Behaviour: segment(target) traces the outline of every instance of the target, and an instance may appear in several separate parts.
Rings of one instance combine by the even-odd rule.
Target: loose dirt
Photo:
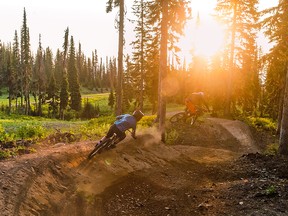
[[[95,215],[105,216],[112,215],[150,216],[230,215],[288,215],[288,172],[287,159],[276,156],[267,156],[260,153],[267,139],[260,139],[261,134],[253,132],[242,122],[222,119],[211,118],[198,122],[195,126],[173,125],[174,129],[179,135],[175,142],[169,145],[160,142],[160,136],[151,129],[140,132],[136,141],[128,137],[115,148],[97,155],[90,161],[85,159],[94,146],[94,142],[81,142],[72,144],[58,143],[51,147],[38,149],[37,153],[25,155],[0,162],[0,207],[1,215],[9,216],[14,215],[62,215],[66,216]]]

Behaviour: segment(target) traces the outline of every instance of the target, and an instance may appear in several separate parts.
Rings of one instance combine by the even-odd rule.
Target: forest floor
[[[270,216],[288,215],[288,159],[277,156],[268,156],[261,153],[266,144],[276,142],[277,138],[269,135],[268,133],[251,131],[248,126],[238,120],[228,120],[213,118],[207,118],[193,126],[175,125],[175,129],[180,135],[174,144],[166,145],[160,142],[160,136],[151,129],[141,131],[136,140],[128,137],[115,148],[97,155],[89,161],[85,159],[93,147],[95,142],[80,142],[72,144],[58,143],[49,147],[38,147],[37,153],[29,154],[0,162],[0,210],[2,216],[21,215],[51,215],[78,216],[87,215],[114,216],[118,215],[145,216],[155,216],[240,215]]]

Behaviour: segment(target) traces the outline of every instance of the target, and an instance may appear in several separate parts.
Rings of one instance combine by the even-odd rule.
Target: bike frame
[[[112,146],[117,143],[117,139],[118,141],[119,139],[115,133],[114,133],[112,137],[109,138],[95,147],[90,153],[88,156],[88,159],[90,159],[98,153],[99,153],[103,150],[108,149]]]
[[[170,121],[173,125],[173,123],[186,122],[187,120],[187,119],[191,118],[190,125],[194,125],[197,119],[201,114],[203,111],[204,110],[200,107],[196,106],[196,112],[194,113],[190,113],[189,111],[185,111],[187,110],[177,113],[170,118]]]
[[[120,138],[118,137],[116,133],[114,133],[113,136],[112,136],[103,142],[99,145],[95,146],[95,147],[90,153],[88,156],[88,160],[89,160],[98,153],[101,153],[102,150],[108,149],[113,146],[117,144],[118,143]],[[131,135],[133,134],[132,131],[128,130],[126,131],[128,131],[132,134]],[[132,137],[135,139],[137,138]]]

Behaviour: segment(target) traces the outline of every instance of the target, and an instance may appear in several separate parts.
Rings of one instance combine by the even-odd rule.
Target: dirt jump
[[[136,140],[128,137],[115,148],[97,155],[89,161],[87,157],[96,142],[81,142],[72,144],[58,143],[48,148],[38,149],[37,153],[29,154],[0,162],[0,208],[2,216],[21,215],[30,215],[99,216],[114,215],[150,216],[233,215],[288,215],[288,172],[287,159],[276,156],[268,156],[260,153],[259,137],[252,132],[247,125],[240,121],[212,118],[208,118],[202,122],[198,122],[192,127],[182,125],[175,127],[179,134],[178,138],[171,144],[163,144],[160,140],[160,135],[151,129],[141,131]]]

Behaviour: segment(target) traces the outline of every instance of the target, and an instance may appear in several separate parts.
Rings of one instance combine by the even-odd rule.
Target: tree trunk
[[[280,133],[279,146],[278,152],[282,155],[288,155],[288,65],[286,68],[286,78],[284,95],[283,106],[283,111],[282,116]]]
[[[277,125],[276,134],[280,135],[278,134],[280,134],[281,126],[283,112],[283,108],[284,94],[286,84],[284,84],[284,88],[282,88],[280,96],[279,105],[278,119],[277,123],[278,121]]]
[[[12,105],[12,101],[11,97],[12,99],[12,95],[9,90],[9,111],[8,109],[9,113],[10,115],[11,113]]]
[[[38,116],[42,116],[42,94],[43,93],[39,92],[39,96],[38,107]]]
[[[227,91],[226,106],[224,111],[226,116],[231,116],[231,106],[233,87],[233,83],[234,65],[234,61],[235,45],[236,29],[237,11],[237,4],[235,1],[233,9],[233,13],[234,11],[233,18],[232,28],[231,37],[230,57],[229,63],[228,80]]]
[[[143,109],[144,93],[144,11],[143,0],[141,0],[141,72],[140,89],[140,107],[141,111]]]
[[[166,109],[166,96],[164,95],[163,80],[166,78],[167,74],[167,53],[168,33],[168,0],[162,0],[162,12],[161,31],[160,52],[160,57],[159,78],[159,86],[158,90],[159,95],[158,100],[159,106],[158,104],[159,124],[159,130],[161,134],[161,139],[164,143],[165,141],[165,129]]]
[[[123,75],[123,48],[124,30],[124,0],[120,0],[120,6],[119,25],[119,35],[118,54],[118,74],[117,93],[117,100],[116,115],[118,115],[122,114],[122,98],[123,94],[122,93]]]

